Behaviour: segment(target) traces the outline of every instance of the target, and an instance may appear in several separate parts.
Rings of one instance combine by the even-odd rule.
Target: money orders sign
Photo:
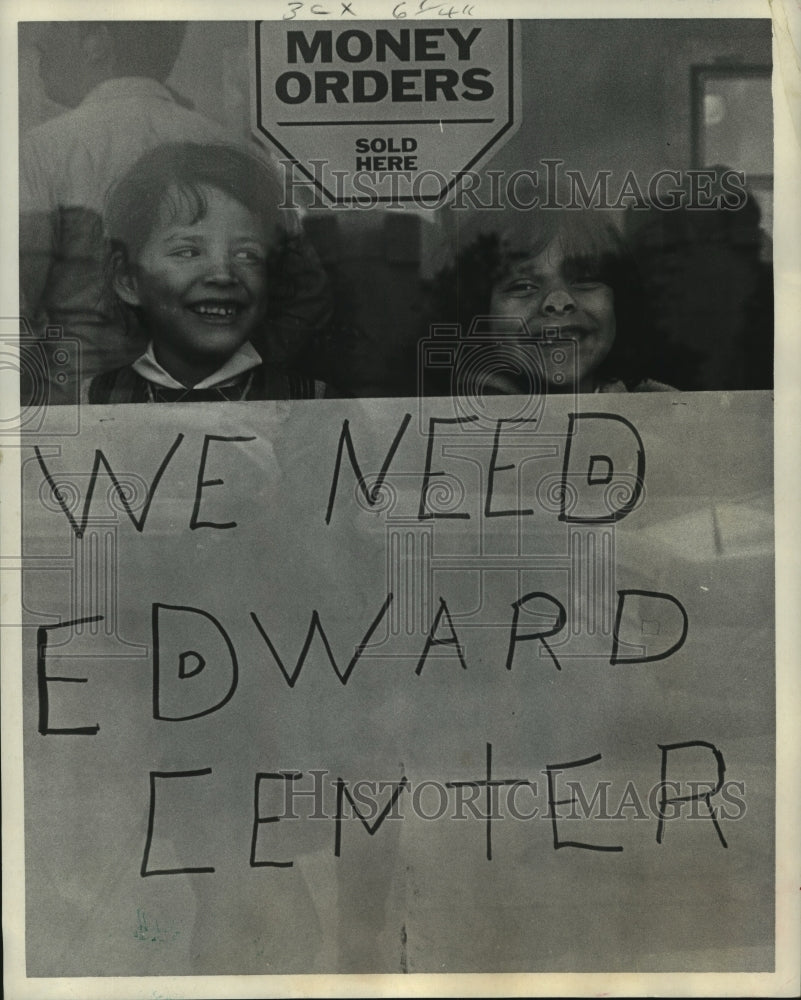
[[[437,204],[452,191],[465,171],[478,167],[512,134],[519,123],[519,58],[513,21],[490,21],[298,22],[293,20],[278,22],[261,21],[255,27],[256,127],[330,202],[341,205],[395,203]]]
[[[213,973],[688,970],[762,971],[772,966],[773,582],[771,455],[762,445],[772,406],[763,393],[585,397],[592,407],[557,399],[521,424],[514,399],[500,401],[497,422],[467,420],[447,400],[316,401],[287,404],[99,408],[83,414],[81,434],[40,440],[22,461],[23,529],[26,547],[24,682],[28,975],[67,976]]]

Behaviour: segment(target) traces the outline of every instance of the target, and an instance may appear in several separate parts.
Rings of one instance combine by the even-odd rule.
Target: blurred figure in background
[[[643,333],[653,344],[654,375],[684,390],[772,389],[773,385],[773,313],[772,266],[763,257],[764,235],[760,226],[760,208],[751,194],[739,209],[683,207],[668,211],[651,208],[644,218],[640,212],[629,214],[635,260],[644,295]]]

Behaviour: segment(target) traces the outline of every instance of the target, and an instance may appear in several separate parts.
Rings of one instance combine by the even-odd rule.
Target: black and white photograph
[[[0,418],[5,992],[10,1000],[113,997],[798,995],[801,948],[798,542],[801,261],[801,12],[794,0],[497,3],[430,0],[242,1],[227,7],[178,0],[163,4],[10,4],[4,12]]]

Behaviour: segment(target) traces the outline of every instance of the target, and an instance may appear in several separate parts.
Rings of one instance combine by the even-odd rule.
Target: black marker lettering
[[[254,436],[245,437],[241,436],[230,437],[206,434],[204,438],[197,480],[194,505],[190,523],[191,530],[201,527],[207,527],[221,529],[235,528],[238,524],[234,521],[222,523],[209,521],[199,521],[198,516],[201,503],[201,494],[204,487],[224,485],[224,479],[203,479],[208,454],[209,446],[212,441],[243,442],[257,440]]]
[[[452,518],[467,519],[471,516],[466,512],[432,512],[427,509],[427,495],[430,481],[433,476],[443,476],[445,471],[431,472],[431,465],[433,457],[434,443],[437,424],[448,425],[456,425],[477,421],[478,416],[447,418],[430,418],[428,436],[427,453],[419,506],[418,516],[419,520],[438,518]]]
[[[664,745],[658,744],[661,752],[661,774],[659,803],[657,813],[658,818],[656,838],[658,844],[662,844],[665,822],[667,818],[665,810],[667,805],[679,802],[703,801],[706,805],[713,826],[722,846],[727,849],[728,844],[720,828],[715,810],[711,804],[711,798],[720,791],[723,785],[726,767],[722,753],[712,742],[697,740]],[[677,782],[667,782],[667,762],[669,753],[693,747],[700,747],[710,750],[715,758],[717,774],[715,783],[705,792],[696,791],[688,795],[667,796],[667,785],[671,784],[676,787]]]
[[[454,647],[463,670],[467,668],[463,655],[463,649],[455,632],[451,616],[444,599],[440,596],[440,606],[436,614],[415,672],[419,676],[422,672],[432,646],[450,646]],[[444,637],[438,637],[436,633],[444,617],[451,635]]]
[[[399,783],[388,783],[390,787],[397,785],[389,801],[371,826],[359,810],[349,791],[346,783],[341,777],[337,778],[336,787],[335,845],[334,853],[337,858],[341,856],[341,830],[343,814],[343,799],[347,798],[357,816],[369,835],[373,836],[377,831],[397,802],[400,796],[408,786],[408,779],[403,775]]]
[[[516,468],[515,464],[498,465],[497,460],[503,424],[537,423],[537,418],[521,419],[507,419],[503,418],[498,420],[494,437],[493,449],[488,472],[488,481],[485,505],[485,518],[494,517],[524,515],[530,515],[534,512],[532,508],[523,509],[492,510],[492,498],[496,473],[500,471],[508,471]]]
[[[634,425],[619,415],[593,412],[580,414],[570,413],[566,447],[562,472],[560,521],[584,524],[600,524],[615,523],[628,515],[635,507],[643,491],[645,470],[645,454],[642,440]],[[636,473],[620,474],[620,498],[615,497],[615,490],[610,484],[614,475],[615,465],[613,456],[596,454],[579,456],[577,468],[571,467],[576,447],[576,440],[580,433],[580,426],[589,429],[591,420],[617,424],[629,430],[635,446]],[[594,474],[595,467],[603,459],[608,476],[599,477]],[[631,448],[618,455],[618,467],[624,464],[624,459],[632,460]],[[581,511],[574,515],[569,508],[571,498],[574,504],[581,500]],[[610,441],[610,429],[597,428],[598,437],[602,434]],[[596,438],[591,429],[588,436],[594,444]]]
[[[153,719],[167,721],[184,721],[203,717],[220,709],[232,698],[238,684],[238,664],[235,649],[227,633],[219,621],[206,611],[191,607],[153,603],[152,610],[153,672]],[[175,657],[178,662],[177,681],[168,682],[161,673],[162,645],[162,635],[161,622],[166,612],[180,616],[194,616],[192,627],[193,642],[201,621],[210,622],[216,632],[207,634],[215,637],[217,658],[210,663],[202,654],[193,649],[176,651]],[[197,681],[187,686],[187,682],[200,676],[209,666],[222,663],[225,658],[218,655],[223,648],[227,654],[228,664],[219,675],[222,686],[228,684],[223,694],[220,683],[215,683],[216,691],[212,694],[205,689],[209,687],[209,673],[202,678],[202,687],[196,689]],[[190,712],[180,712],[181,703],[189,697],[198,703]],[[190,658],[196,663],[195,667],[187,672],[185,664]],[[210,697],[217,697],[216,701],[210,705],[205,704]],[[169,704],[166,712],[162,706],[164,700]],[[217,666],[210,673],[217,673]]]
[[[392,593],[390,593],[362,639],[361,643],[357,645],[353,656],[343,671],[339,669],[317,611],[313,611],[306,637],[294,669],[290,672],[286,669],[283,661],[256,614],[251,611],[251,617],[259,632],[264,640],[290,688],[294,687],[307,657],[315,632],[318,632],[330,663],[341,683],[345,685],[375,631],[384,617],[393,599]]]
[[[459,798],[459,790],[465,787],[478,789],[483,787],[485,791],[485,803],[486,811],[483,817],[486,822],[486,857],[488,861],[492,861],[492,821],[496,816],[497,796],[493,793],[496,788],[503,786],[517,786],[521,784],[529,784],[523,779],[492,779],[492,743],[486,743],[486,777],[480,780],[448,782],[445,787],[457,789],[457,798]]]
[[[140,874],[143,877],[158,875],[194,873],[211,873],[215,872],[215,867],[185,867],[169,869],[158,869],[148,870],[149,857],[152,844],[155,819],[156,793],[156,778],[165,779],[188,778],[204,776],[212,773],[212,769],[208,767],[203,769],[186,771],[162,772],[151,771],[149,775],[150,785],[150,794],[148,824],[146,842]]]
[[[282,817],[277,815],[262,817],[260,813],[260,785],[263,780],[282,780],[286,782],[292,782],[303,776],[301,772],[283,772],[279,773],[257,772],[255,777],[254,800],[254,819],[251,844],[250,867],[265,867],[288,868],[294,865],[294,861],[256,861],[256,852],[259,827],[264,824],[279,822]]]
[[[95,735],[99,730],[99,723],[93,726],[60,728],[49,728],[49,683],[87,683],[87,678],[56,677],[46,675],[46,654],[49,630],[63,628],[70,628],[79,625],[103,620],[103,616],[94,616],[50,625],[40,626],[37,630],[37,681],[39,701],[39,733],[43,735],[59,734],[64,735]]]
[[[549,811],[552,823],[554,849],[557,850],[564,847],[569,847],[604,852],[622,852],[624,847],[617,845],[599,845],[570,840],[560,840],[557,822],[559,818],[556,809],[556,805],[575,805],[576,799],[573,795],[568,799],[556,800],[556,776],[564,770],[587,766],[602,759],[602,755],[599,753],[583,759],[555,765],[547,765],[545,769],[547,779]]]
[[[613,634],[613,644],[609,664],[656,662],[667,658],[683,646],[688,633],[688,615],[680,601],[670,594],[643,590],[618,590],[618,603]],[[669,647],[653,651],[654,644],[647,633],[642,608],[636,619],[639,623],[639,628],[633,625],[634,632],[627,641],[621,639],[621,628],[626,601],[631,595],[655,601],[667,602],[677,608],[680,614],[682,624],[678,635]],[[659,636],[660,646],[671,639],[671,633],[675,635],[676,628],[665,627],[665,623],[660,617],[651,629],[652,635]],[[620,645],[639,650],[633,655],[620,655]],[[647,651],[641,656],[639,652],[644,646]]]
[[[356,457],[348,420],[344,420],[338,446],[330,495],[325,519],[326,524],[330,523],[338,482],[343,453],[343,449],[347,448],[348,457],[360,488],[369,506],[373,506],[379,501],[381,489],[388,470],[402,439],[408,425],[411,420],[411,413],[406,413],[385,458],[372,490],[368,489],[360,466]]]
[[[507,670],[511,670],[518,642],[539,639],[553,661],[557,669],[561,671],[561,667],[555,655],[545,639],[559,633],[566,623],[566,611],[563,605],[554,597],[544,592],[530,592],[513,603],[513,616],[506,665]],[[544,599],[556,607],[557,615],[555,623],[551,626],[533,632],[518,634],[518,621],[521,607],[525,604],[536,599]]]
[[[115,488],[120,502],[138,533],[143,531],[153,498],[164,471],[183,440],[184,434],[178,434],[175,441],[167,453],[153,479],[139,518],[135,518],[126,490],[119,482],[103,452],[99,448],[95,452],[95,456],[84,503],[80,524],[76,521],[58,489],[38,447],[34,447],[35,454],[46,481],[50,487],[55,498],[67,517],[76,537],[82,538],[85,531],[97,478],[102,463]]]

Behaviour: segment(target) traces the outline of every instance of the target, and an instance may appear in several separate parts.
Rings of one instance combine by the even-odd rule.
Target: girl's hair
[[[109,191],[104,208],[104,225],[107,247],[107,288],[112,290],[114,273],[133,264],[165,211],[173,218],[187,219],[191,225],[204,218],[208,209],[204,189],[214,188],[235,199],[257,218],[262,226],[269,251],[266,263],[269,289],[267,322],[281,327],[281,317],[286,313],[292,314],[297,293],[293,276],[292,257],[301,253],[302,236],[299,221],[293,211],[281,208],[283,193],[278,175],[265,160],[236,145],[182,142],[160,145],[145,153]],[[125,324],[130,329],[138,320],[137,311],[120,304]],[[313,260],[319,266],[316,258],[305,252],[304,263]],[[284,354],[288,345],[278,345],[278,354]],[[321,271],[320,283],[326,283]]]
[[[458,322],[465,334],[476,316],[490,317],[492,290],[517,262],[535,257],[557,242],[571,268],[590,273],[613,290],[616,327],[615,343],[597,373],[602,378],[619,378],[631,386],[648,375],[649,362],[647,346],[642,339],[640,320],[642,302],[636,270],[625,239],[607,211],[591,210],[540,209],[505,215],[503,225],[470,241],[452,264],[442,270],[434,281],[431,292],[432,322]]]

